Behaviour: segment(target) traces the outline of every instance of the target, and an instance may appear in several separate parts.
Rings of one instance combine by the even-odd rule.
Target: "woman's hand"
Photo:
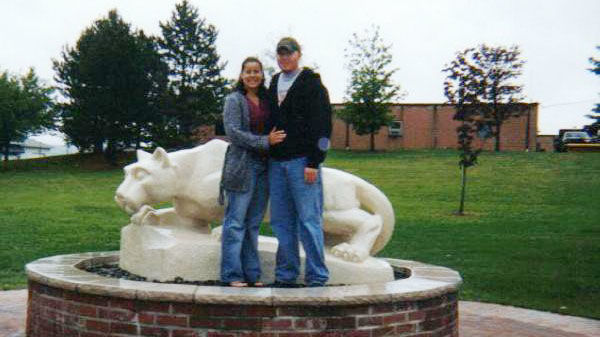
[[[282,130],[278,130],[277,131],[275,127],[273,127],[268,136],[269,145],[274,145],[280,143],[285,139],[286,135],[286,133]]]

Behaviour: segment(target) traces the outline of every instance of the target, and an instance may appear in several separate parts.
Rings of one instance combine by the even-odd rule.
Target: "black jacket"
[[[280,72],[272,78],[269,89],[270,113],[269,127],[275,126],[278,130],[284,130],[287,136],[283,142],[271,147],[269,152],[271,157],[277,160],[284,160],[307,156],[307,167],[318,168],[320,163],[324,161],[326,152],[329,146],[332,125],[331,118],[331,106],[327,90],[321,82],[320,75],[305,67],[291,86],[280,107],[277,103],[277,85]]]

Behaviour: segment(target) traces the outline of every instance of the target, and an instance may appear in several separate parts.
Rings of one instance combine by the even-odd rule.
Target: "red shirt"
[[[263,100],[259,100],[259,104],[256,104],[251,100],[246,97],[248,104],[250,112],[250,129],[252,133],[257,134],[265,134],[265,125],[269,116],[269,111],[267,102]]]

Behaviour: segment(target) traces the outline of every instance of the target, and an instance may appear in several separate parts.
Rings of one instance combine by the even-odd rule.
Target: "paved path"
[[[596,320],[513,307],[476,302],[460,301],[459,306],[459,328],[461,337],[486,337],[490,336],[499,337],[600,337],[600,320]]]
[[[17,290],[15,291],[0,291],[0,337],[18,337],[25,336],[24,332],[27,302],[27,290]]]
[[[461,301],[459,305],[459,325],[461,337],[600,337],[600,320],[589,319],[505,306],[475,302]],[[17,290],[15,291],[0,291],[0,337],[24,337],[25,316],[27,301],[27,290]]]

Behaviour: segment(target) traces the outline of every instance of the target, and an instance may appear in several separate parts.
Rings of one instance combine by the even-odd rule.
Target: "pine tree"
[[[162,31],[162,37],[159,42],[163,58],[169,66],[169,98],[167,104],[165,122],[174,132],[175,141],[187,146],[192,144],[194,132],[197,127],[204,125],[213,125],[219,118],[222,111],[223,100],[226,93],[227,80],[220,75],[225,66],[221,61],[216,49],[216,41],[218,33],[215,27],[199,16],[197,9],[186,0],[177,4],[169,22],[159,24]]]
[[[74,47],[66,47],[62,54],[62,60],[54,60],[54,66],[63,96],[67,98],[67,102],[61,104],[62,131],[68,136],[68,141],[82,150],[90,149],[97,153],[103,153],[112,162],[116,153],[124,148],[139,145],[150,140],[152,126],[157,123],[159,102],[166,89],[167,79],[167,68],[158,54],[155,41],[141,31],[133,32],[129,24],[125,23],[115,10],[111,10],[106,18],[100,19],[84,31]]]

